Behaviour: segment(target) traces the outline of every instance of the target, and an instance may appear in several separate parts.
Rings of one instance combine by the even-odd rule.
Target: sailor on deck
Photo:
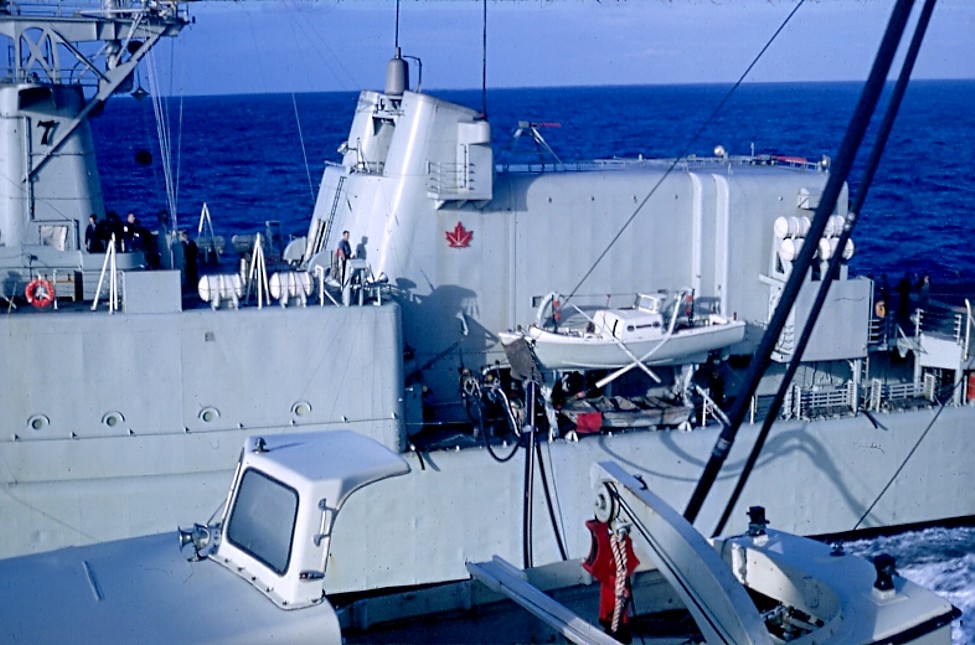
[[[340,282],[344,283],[346,276],[346,265],[348,260],[353,257],[351,246],[349,241],[350,233],[347,229],[342,234],[342,238],[339,242],[336,251],[336,259],[337,277]]]
[[[85,236],[85,244],[87,252],[92,253],[99,253],[104,252],[104,245],[99,234],[99,227],[96,214],[89,215],[89,223],[86,229]]]

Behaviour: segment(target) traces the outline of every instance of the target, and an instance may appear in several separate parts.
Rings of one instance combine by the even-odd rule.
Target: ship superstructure
[[[285,267],[260,238],[194,285],[207,303],[181,297],[187,270],[175,251],[172,269],[145,270],[145,253],[85,252],[82,223],[102,205],[84,123],[94,106],[82,90],[20,77],[4,85],[4,147],[44,147],[43,107],[64,93],[74,121],[78,155],[24,156],[4,169],[4,186],[23,185],[4,205],[3,257],[12,258],[4,292],[16,305],[2,321],[6,370],[0,403],[8,413],[0,442],[5,555],[149,533],[212,511],[221,502],[223,473],[243,434],[350,428],[405,456],[412,472],[396,481],[396,495],[366,489],[348,504],[332,542],[345,559],[326,573],[327,591],[354,591],[466,578],[465,562],[499,556],[542,563],[586,554],[589,536],[561,528],[546,508],[556,504],[566,516],[584,516],[590,502],[586,473],[594,460],[620,459],[675,507],[684,505],[718,436],[723,404],[733,396],[803,244],[818,247],[818,265],[801,291],[743,431],[700,521],[713,522],[732,486],[809,311],[827,259],[856,249],[836,243],[847,215],[848,190],[842,189],[832,224],[819,239],[807,239],[809,224],[829,175],[830,161],[756,154],[656,160],[642,159],[525,165],[499,164],[489,120],[475,110],[410,89],[404,59],[395,57],[386,89],[361,93],[340,162],[325,169],[308,235],[284,249]],[[975,516],[975,499],[965,495],[973,413],[963,386],[971,370],[970,313],[949,312],[950,333],[943,334],[931,307],[904,321],[878,315],[872,281],[850,275],[841,265],[784,411],[750,481],[778,527],[803,534],[821,534]],[[709,317],[746,324],[742,339],[657,366],[636,360],[627,370],[549,369],[503,349],[498,334],[534,324],[563,329],[661,291],[691,295],[684,309],[660,317],[675,324]],[[45,210],[65,185],[78,187],[53,238]],[[157,25],[144,39],[175,33],[184,20],[166,8],[137,23]],[[32,306],[18,295],[39,279],[57,292],[46,308]],[[410,540],[358,529],[387,521],[411,526]],[[100,283],[118,284],[119,309],[94,299]],[[121,30],[118,39],[125,65],[141,51]],[[527,446],[524,458],[495,464],[490,453],[509,456]],[[96,29],[103,16],[80,14],[73,19]]]

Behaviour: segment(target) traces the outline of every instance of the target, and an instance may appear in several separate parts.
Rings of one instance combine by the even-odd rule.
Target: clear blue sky
[[[488,0],[488,87],[733,82],[796,4],[796,0]],[[210,94],[353,90],[382,87],[385,63],[393,53],[395,3],[391,0],[246,1],[240,2],[202,2],[189,5],[197,23],[187,28],[174,45],[172,94]],[[866,76],[893,4],[892,0],[808,0],[748,78],[753,81],[860,80]],[[481,3],[470,0],[402,0],[400,42],[404,53],[422,58],[424,89],[481,87]],[[975,0],[940,0],[915,72],[915,78],[975,78]],[[156,52],[158,62],[170,60],[168,44]]]

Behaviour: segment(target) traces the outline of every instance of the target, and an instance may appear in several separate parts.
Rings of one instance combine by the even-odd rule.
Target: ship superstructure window
[[[243,474],[235,503],[228,522],[227,537],[230,543],[262,562],[282,576],[288,568],[298,505],[297,491],[259,471],[249,469]]]
[[[59,251],[67,251],[68,227],[63,225],[49,225],[45,224],[40,226],[39,232],[41,244],[52,247]]]

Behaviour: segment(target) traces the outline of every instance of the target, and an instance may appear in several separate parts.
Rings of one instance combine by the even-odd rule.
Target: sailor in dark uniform
[[[100,238],[99,227],[96,214],[91,214],[89,218],[89,223],[86,229],[85,236],[85,247],[88,253],[100,253],[104,251],[104,245]]]
[[[336,262],[337,276],[340,282],[344,283],[346,276],[346,263],[352,256],[352,249],[349,241],[350,233],[347,229],[342,234],[342,238],[339,242],[336,251],[335,258]]]

